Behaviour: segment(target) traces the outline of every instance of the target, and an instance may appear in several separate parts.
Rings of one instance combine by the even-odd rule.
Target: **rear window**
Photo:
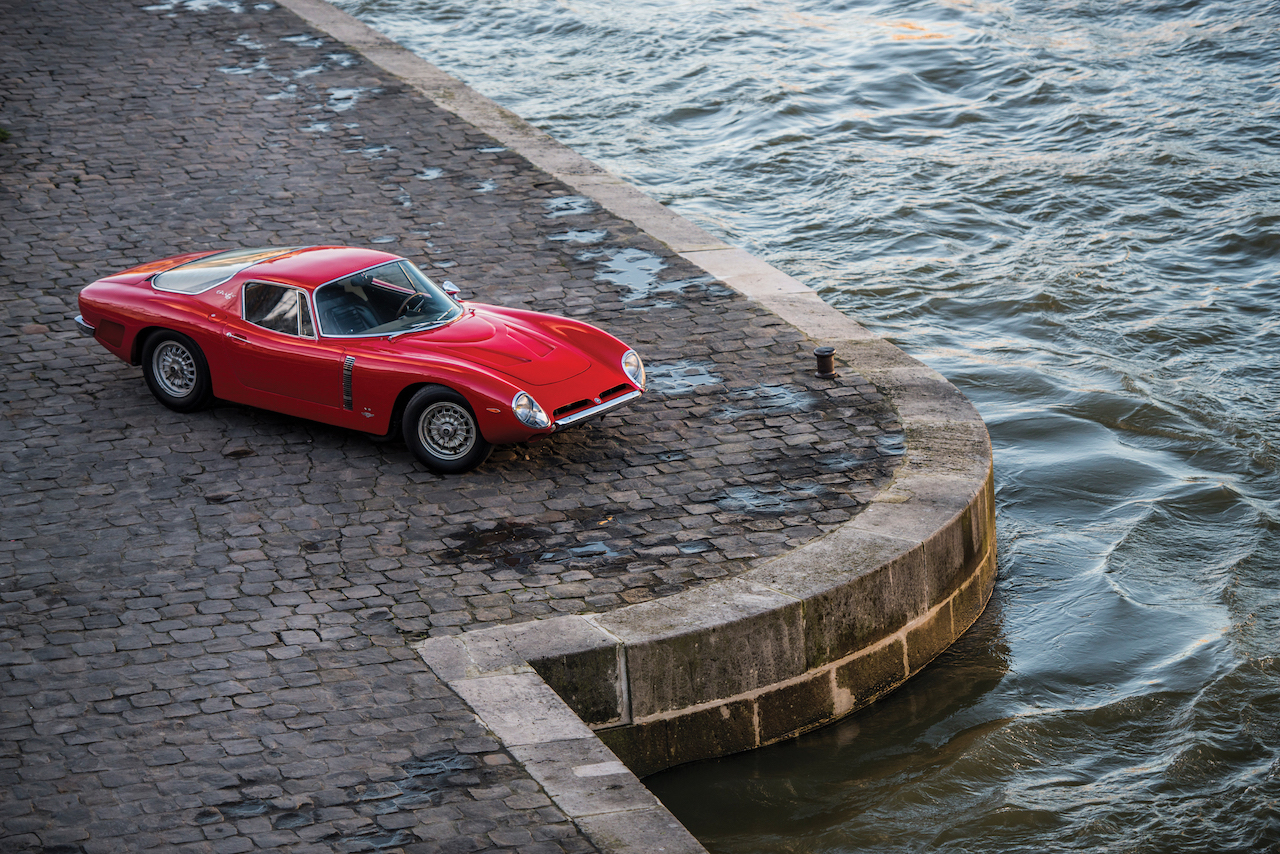
[[[156,275],[152,281],[153,287],[159,290],[190,294],[198,294],[227,281],[241,271],[256,264],[297,251],[300,247],[266,247],[262,248],[229,250],[192,261]]]
[[[245,319],[251,323],[274,331],[297,336],[314,337],[314,328],[306,299],[302,291],[277,284],[252,282],[246,285],[243,292],[244,305],[243,314]]]

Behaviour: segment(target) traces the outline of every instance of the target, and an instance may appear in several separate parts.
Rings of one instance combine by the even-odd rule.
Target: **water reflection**
[[[646,783],[700,839],[711,839],[728,849],[778,852],[840,850],[842,830],[857,825],[869,844],[888,844],[883,850],[910,850],[906,840],[876,827],[875,815],[904,806],[888,793],[909,791],[903,783],[930,779],[942,786],[951,765],[964,761],[973,745],[991,737],[1003,723],[984,720],[980,709],[985,697],[1007,676],[1009,650],[1004,638],[1002,608],[997,600],[952,650],[944,653],[932,667],[872,708],[786,745],[695,764],[678,771],[647,778]],[[918,802],[912,810],[926,808]]]

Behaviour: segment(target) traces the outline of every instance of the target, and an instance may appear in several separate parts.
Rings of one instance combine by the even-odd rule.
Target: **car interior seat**
[[[335,288],[325,288],[317,297],[317,308],[320,315],[322,331],[328,334],[359,334],[377,326],[382,322],[368,302],[362,299],[356,289],[344,289],[340,291]]]

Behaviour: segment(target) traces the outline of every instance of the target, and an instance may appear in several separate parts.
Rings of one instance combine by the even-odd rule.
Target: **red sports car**
[[[132,268],[89,284],[79,295],[78,327],[127,363],[141,365],[148,387],[160,402],[179,413],[196,410],[214,397],[379,435],[402,431],[407,446],[422,463],[438,473],[461,473],[485,461],[493,445],[534,440],[637,399],[646,386],[641,358],[623,342],[588,324],[547,314],[462,302],[448,281],[442,290],[408,260],[384,252],[351,247],[313,246],[188,253]]]

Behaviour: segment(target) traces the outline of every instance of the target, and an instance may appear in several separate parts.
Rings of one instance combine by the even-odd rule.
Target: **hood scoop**
[[[462,318],[415,340],[415,344],[507,374],[525,385],[534,386],[559,382],[581,373],[591,366],[590,360],[572,347],[554,343],[516,320],[481,314],[473,310]]]

